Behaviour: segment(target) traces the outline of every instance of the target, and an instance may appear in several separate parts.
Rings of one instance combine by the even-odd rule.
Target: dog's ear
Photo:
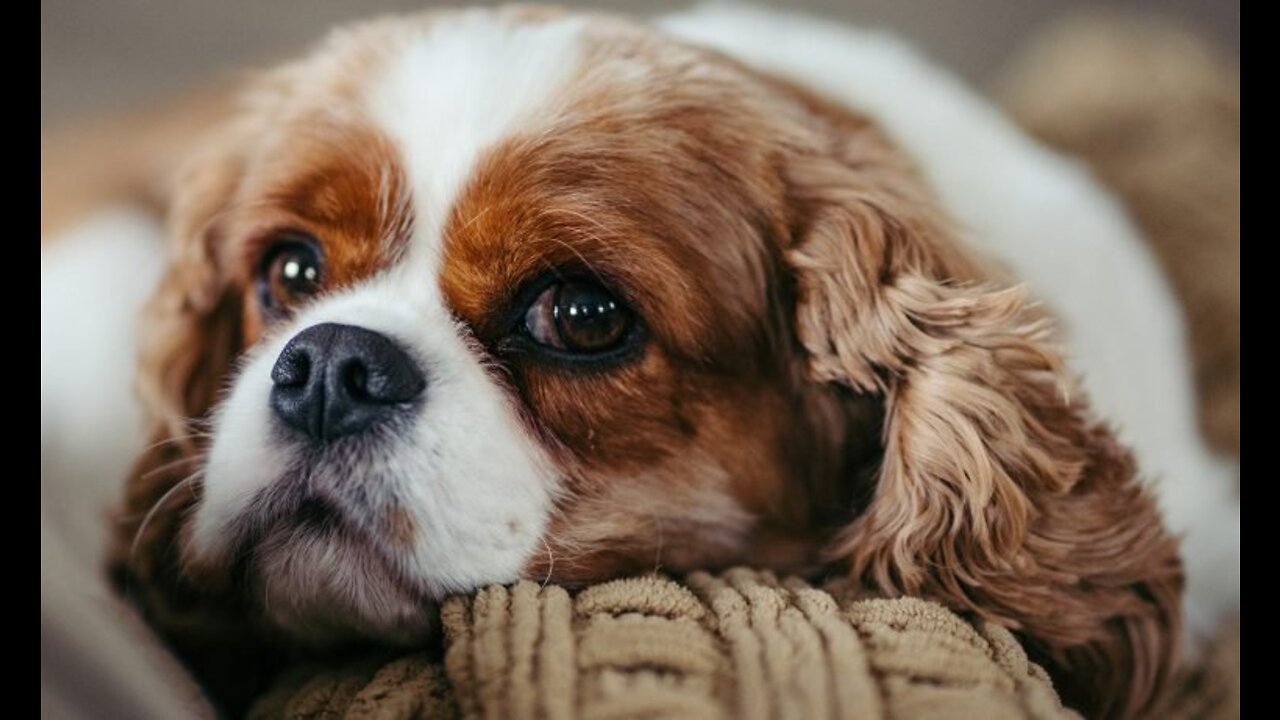
[[[169,214],[170,246],[166,273],[146,309],[138,380],[142,397],[152,417],[165,427],[156,429],[175,438],[192,435],[191,421],[203,417],[214,403],[214,397],[238,349],[241,314],[240,298],[229,292],[225,259],[220,252],[222,228],[217,221],[230,202],[242,174],[244,160],[234,132],[226,132],[207,140],[175,177]]]
[[[1176,542],[1164,531],[1153,497],[1137,479],[1132,456],[1092,414],[1048,340],[1049,322],[1017,289],[987,285],[919,177],[872,136],[836,143],[839,153],[796,158],[787,169],[796,218],[790,247],[785,252],[797,285],[796,333],[807,354],[811,379],[879,397],[884,404],[883,457],[870,503],[830,545],[831,558],[847,561],[853,577],[883,593],[920,595],[1003,624],[1019,632],[1035,658],[1049,666],[1066,701],[1092,716],[1125,716],[1149,706],[1177,658],[1182,577]]]
[[[231,288],[220,252],[219,216],[231,200],[241,175],[243,161],[237,133],[223,131],[204,139],[174,177],[168,212],[169,240],[166,270],[142,314],[137,385],[149,422],[148,447],[137,460],[126,486],[125,518],[137,518],[138,527],[151,534],[166,534],[163,526],[180,513],[165,510],[162,518],[153,517],[144,529],[139,514],[147,514],[174,485],[196,471],[207,415],[239,349],[241,313],[239,294]],[[146,572],[145,563],[139,563],[139,549],[154,546],[147,538],[131,537],[129,543],[135,571]],[[182,505],[177,497],[171,503],[174,508]],[[187,492],[188,503],[195,492]]]
[[[240,350],[243,291],[231,280],[220,218],[233,200],[243,172],[244,127],[231,125],[202,140],[173,180],[168,211],[169,242],[166,272],[142,314],[137,385],[149,422],[146,448],[136,459],[127,481],[108,561],[113,581],[163,634],[224,711],[237,712],[259,688],[275,658],[260,629],[252,626],[241,611],[237,596],[215,587],[193,583],[182,571],[181,551],[184,521],[199,494],[199,471],[208,432],[208,416]]]

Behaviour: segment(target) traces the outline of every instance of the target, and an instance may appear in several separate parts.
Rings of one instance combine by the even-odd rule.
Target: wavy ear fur
[[[861,139],[843,146],[844,157],[805,157],[794,162],[789,176],[801,222],[787,258],[797,278],[797,335],[808,353],[812,378],[880,396],[884,403],[883,458],[870,505],[832,542],[830,556],[847,562],[854,577],[883,593],[924,595],[1013,628],[1054,677],[1066,702],[1092,716],[1128,716],[1149,707],[1177,659],[1183,577],[1175,540],[1165,532],[1153,498],[1137,478],[1133,459],[1075,391],[1059,355],[1048,343],[1049,319],[1028,304],[1023,292],[982,283],[980,269],[963,255],[957,238],[913,171]]]

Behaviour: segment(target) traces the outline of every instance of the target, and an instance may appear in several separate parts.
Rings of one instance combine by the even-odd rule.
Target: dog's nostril
[[[371,400],[368,390],[368,372],[364,364],[357,360],[353,360],[345,365],[341,373],[341,382],[352,399],[360,401]]]
[[[310,375],[311,361],[307,353],[299,351],[291,353],[287,356],[283,353],[281,357],[273,367],[271,377],[273,384],[277,386],[288,387],[300,387],[306,385]]]

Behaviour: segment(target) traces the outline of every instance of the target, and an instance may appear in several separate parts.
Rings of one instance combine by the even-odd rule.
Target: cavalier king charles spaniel
[[[114,576],[213,689],[229,673],[262,677],[264,659],[283,649],[428,642],[441,598],[523,578],[576,586],[658,569],[675,574],[744,564],[815,579],[842,573],[875,594],[923,596],[1012,628],[1071,705],[1093,716],[1129,716],[1150,707],[1186,647],[1238,605],[1239,511],[1229,465],[1210,456],[1199,436],[1178,307],[1143,242],[1114,200],[1071,164],[1021,136],[984,101],[892,39],[766,11],[709,6],[644,23],[532,6],[387,17],[337,30],[305,57],[260,75],[238,90],[228,118],[192,139],[167,196],[167,261],[142,317],[138,386],[150,427],[128,481],[112,562]]]

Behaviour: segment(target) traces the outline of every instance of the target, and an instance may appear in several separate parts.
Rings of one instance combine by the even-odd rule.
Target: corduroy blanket
[[[1005,629],[986,622],[967,622],[939,605],[916,599],[857,599],[835,586],[822,590],[796,580],[781,581],[768,573],[737,568],[722,575],[694,574],[683,584],[655,576],[626,579],[590,587],[573,597],[561,587],[525,582],[448,600],[441,611],[446,647],[442,663],[418,653],[383,662],[365,659],[336,668],[302,667],[287,677],[250,712],[253,718],[762,718],[1073,718],[1079,716],[1063,708],[1044,669],[1030,662],[1015,638]]]
[[[413,718],[744,718],[860,718],[1079,718],[1076,712],[1063,708],[1044,670],[1030,661],[1010,631],[990,623],[966,620],[935,603],[913,598],[891,600],[858,598],[837,584],[820,589],[794,579],[782,581],[767,573],[738,568],[719,576],[696,573],[683,584],[654,575],[596,585],[574,596],[559,587],[523,582],[510,587],[492,586],[471,596],[451,598],[441,610],[446,645],[443,660],[424,653],[356,659],[336,667],[302,666],[285,675],[248,713],[255,720],[283,718],[407,720]],[[1170,720],[1239,717],[1239,627],[1227,627],[1201,667],[1186,675],[1151,716]]]

